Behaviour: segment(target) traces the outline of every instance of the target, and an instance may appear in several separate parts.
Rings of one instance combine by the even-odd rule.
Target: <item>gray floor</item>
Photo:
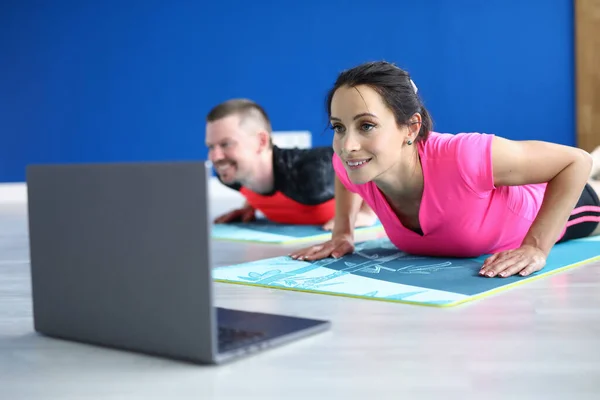
[[[454,308],[440,309],[222,284],[216,286],[217,305],[239,309],[323,316],[333,321],[332,331],[220,367],[206,367],[42,337],[33,332],[29,276],[27,223],[24,205],[0,206],[0,399],[227,399],[234,398],[279,399],[336,398],[481,399],[600,399],[600,262],[527,284],[497,295]],[[235,244],[221,242],[213,244],[216,265],[223,265],[280,255],[294,247]]]

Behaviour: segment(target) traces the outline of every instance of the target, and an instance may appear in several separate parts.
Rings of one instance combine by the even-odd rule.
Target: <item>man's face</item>
[[[240,117],[237,115],[232,115],[206,124],[206,144],[209,150],[208,156],[221,180],[226,184],[241,183],[252,178],[253,169],[259,150],[259,139],[254,135],[248,132],[244,128],[240,123]]]

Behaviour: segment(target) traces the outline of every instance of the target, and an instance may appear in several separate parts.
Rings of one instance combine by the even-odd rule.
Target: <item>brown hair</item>
[[[251,119],[258,120],[264,127],[270,135],[271,135],[272,129],[270,120],[265,110],[255,102],[248,99],[239,98],[237,99],[231,99],[217,105],[210,110],[206,117],[206,122],[213,122],[232,115],[240,115],[240,124],[243,124],[246,119]],[[270,137],[270,145],[273,145],[271,136]]]
[[[408,124],[409,118],[415,113],[420,113],[422,118],[422,124],[415,141],[425,141],[433,128],[433,123],[429,113],[425,107],[410,77],[409,73],[393,64],[385,61],[365,63],[340,73],[333,87],[328,93],[326,101],[326,110],[329,117],[331,113],[331,104],[334,93],[339,88],[346,85],[352,87],[360,85],[368,85],[378,92],[386,104],[393,112],[398,125]]]

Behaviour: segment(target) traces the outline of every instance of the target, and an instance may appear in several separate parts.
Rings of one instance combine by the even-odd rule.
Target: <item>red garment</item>
[[[335,199],[328,200],[323,203],[315,205],[306,205],[298,202],[286,196],[282,193],[278,191],[270,195],[262,195],[254,192],[242,186],[240,191],[252,207],[264,214],[267,219],[276,223],[289,224],[320,225],[325,223],[333,218],[335,214]]]

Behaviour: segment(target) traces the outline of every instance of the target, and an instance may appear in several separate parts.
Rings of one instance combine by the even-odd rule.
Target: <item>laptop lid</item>
[[[209,168],[202,162],[176,162],[172,163],[132,163],[57,165],[32,165],[27,168],[30,245],[34,324],[38,332],[67,339],[196,361],[213,361],[215,354],[215,312],[212,306],[209,208],[208,193]]]

